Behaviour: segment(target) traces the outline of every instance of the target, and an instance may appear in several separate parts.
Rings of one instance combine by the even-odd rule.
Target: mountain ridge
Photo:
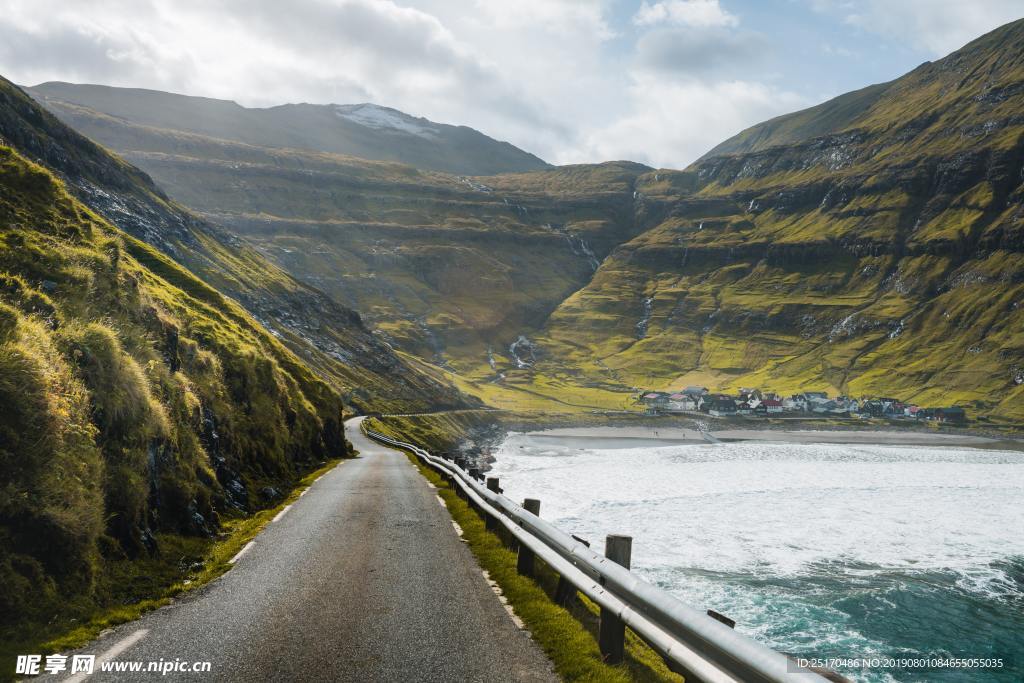
[[[906,74],[890,81],[871,85],[843,94],[812,107],[778,116],[750,127],[723,141],[703,155],[696,163],[721,155],[762,151],[772,146],[803,142],[815,137],[836,133],[855,127],[886,94],[893,86],[926,74],[938,64],[948,64],[952,56],[959,60],[969,60],[992,49],[1005,50],[1010,54],[1021,49],[1020,35],[1024,26],[1024,18],[1004,25],[971,41],[949,55],[937,60],[924,62]]]
[[[549,166],[544,161],[503,141],[493,139],[469,127],[439,123],[373,103],[347,104],[288,103],[264,108],[248,108],[231,101],[161,92],[155,90],[57,82],[47,82],[25,89],[60,114],[62,108],[85,107],[99,113],[155,128],[168,129],[265,147],[304,149],[350,155],[373,160],[402,162],[427,169],[470,175],[479,175],[540,169]],[[366,108],[390,114],[391,125],[379,125],[385,118],[357,118],[350,114]],[[417,127],[431,132],[429,136],[409,132]]]
[[[551,315],[539,345],[550,344],[552,358],[575,358],[595,377],[608,368],[629,383],[669,388],[687,382],[724,390],[756,385],[784,392],[818,390],[859,395],[894,395],[934,405],[958,403],[974,412],[1018,421],[1024,358],[1020,328],[1022,221],[1020,209],[1024,152],[1024,21],[1017,21],[971,42],[965,49],[915,69],[873,94],[871,105],[833,132],[747,152],[706,157],[684,171],[660,171],[637,180],[642,202],[663,208],[666,218],[615,250],[590,283]],[[593,333],[589,328],[594,318],[622,321]],[[632,323],[643,320],[643,335]]]

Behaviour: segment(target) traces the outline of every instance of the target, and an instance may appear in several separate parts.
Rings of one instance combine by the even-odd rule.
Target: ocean
[[[513,433],[497,449],[493,474],[512,499],[540,498],[541,515],[564,530],[587,539],[602,553],[606,534],[619,533],[633,536],[632,569],[695,608],[711,608],[735,620],[739,631],[792,656],[853,658],[929,656],[1002,659],[1002,669],[840,669],[855,681],[1024,681],[1024,453],[944,447],[765,443],[679,444],[621,440],[584,439]]]

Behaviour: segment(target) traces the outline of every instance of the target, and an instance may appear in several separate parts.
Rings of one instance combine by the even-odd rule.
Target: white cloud
[[[827,42],[823,42],[820,47],[823,54],[833,56],[847,58],[855,58],[860,56],[859,52],[838,45],[834,45]]]
[[[885,37],[906,42],[936,57],[940,57],[961,47],[975,38],[999,26],[1024,16],[1024,2],[1016,0],[810,0],[813,9],[838,15],[848,24]]]
[[[587,35],[602,40],[613,38],[616,34],[605,17],[606,0],[474,0],[474,7],[480,22],[503,30],[528,28],[534,31],[538,30],[560,35]]]
[[[739,77],[750,71],[752,65],[759,63],[775,51],[765,36],[752,32],[718,28],[660,27],[647,32],[638,39],[636,47],[637,64],[642,68],[666,76],[689,78],[726,79]]]
[[[6,0],[0,19],[0,73],[22,84],[59,80],[152,88],[234,100],[248,106],[268,106],[287,102],[340,103],[375,102],[438,121],[468,125],[558,163],[595,162],[618,156],[661,165],[683,166],[727,135],[803,102],[773,86],[761,84],[747,67],[764,55],[762,36],[736,29],[739,19],[711,0],[643,3],[635,27],[614,0],[483,0],[455,3],[445,0],[135,0]]]
[[[721,7],[719,0],[665,0],[651,4],[644,0],[632,20],[638,26],[651,26],[661,24],[670,24],[694,27],[726,27],[737,26],[739,22],[738,18]]]
[[[668,84],[639,72],[627,93],[631,112],[606,126],[588,129],[582,141],[589,157],[605,159],[629,159],[660,167],[680,168],[699,157],[719,142],[759,121],[805,106],[807,102],[799,95],[775,89],[765,84],[740,80],[710,83],[695,80]]]

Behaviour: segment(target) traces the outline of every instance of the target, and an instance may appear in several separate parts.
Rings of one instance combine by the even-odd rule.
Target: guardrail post
[[[534,567],[534,552],[523,543],[519,543],[517,558],[517,573],[526,576],[532,576]],[[523,508],[534,515],[539,516],[540,508],[540,499],[524,499]]]
[[[485,526],[486,530],[496,533],[500,526],[498,519],[488,514],[485,519]],[[499,482],[499,478],[495,477],[488,477],[486,480],[486,485],[487,489],[495,493],[500,493]]]
[[[707,615],[723,623],[729,627],[734,629],[737,623],[732,619],[712,609],[707,609]]]
[[[610,664],[619,664],[623,658],[625,633],[625,625],[618,616],[602,608],[600,614],[599,645],[601,653],[605,656],[605,661]],[[622,535],[607,535],[606,540],[605,557],[629,570],[630,567],[632,537]]]
[[[457,495],[464,500],[469,500],[469,496],[463,490],[461,486],[457,485],[453,487]],[[454,460],[456,467],[464,470],[466,462],[465,458],[461,456],[456,456]],[[453,483],[457,478],[454,474],[452,478]]]
[[[564,576],[560,575],[556,589],[554,601],[560,606],[565,607],[573,600],[577,592],[577,588],[568,580]],[[573,540],[578,542],[589,548],[591,543],[577,536],[572,535]]]

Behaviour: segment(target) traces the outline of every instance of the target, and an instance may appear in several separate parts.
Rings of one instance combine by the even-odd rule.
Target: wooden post
[[[624,649],[625,625],[617,616],[602,608],[600,615],[599,646],[606,662],[610,664],[617,664],[622,662]],[[632,537],[620,535],[607,535],[605,554],[608,559],[628,569],[630,566]]]
[[[465,500],[468,500],[468,495],[464,493],[461,487],[457,484],[455,484],[454,487],[457,495]],[[465,458],[458,455],[455,459],[455,464],[458,468],[465,469]],[[453,474],[453,483],[458,476]]]
[[[519,545],[517,559],[517,571],[520,575],[529,576],[533,576],[534,562],[534,554],[532,550],[521,543]],[[525,499],[522,506],[529,512],[535,515],[539,516],[540,508],[540,501],[537,499]]]
[[[565,607],[575,598],[577,590],[575,586],[564,577],[560,575],[555,594],[555,600],[556,604]],[[571,535],[573,539],[589,548],[591,543],[575,535]]]
[[[555,595],[555,603],[560,606],[565,607],[571,602],[576,593],[576,587],[562,576],[560,576],[557,585]]]
[[[485,520],[485,526],[486,530],[497,533],[500,527],[499,521],[494,517],[488,514]],[[486,486],[488,490],[498,494],[499,491],[499,478],[495,477],[488,477],[486,480]]]

